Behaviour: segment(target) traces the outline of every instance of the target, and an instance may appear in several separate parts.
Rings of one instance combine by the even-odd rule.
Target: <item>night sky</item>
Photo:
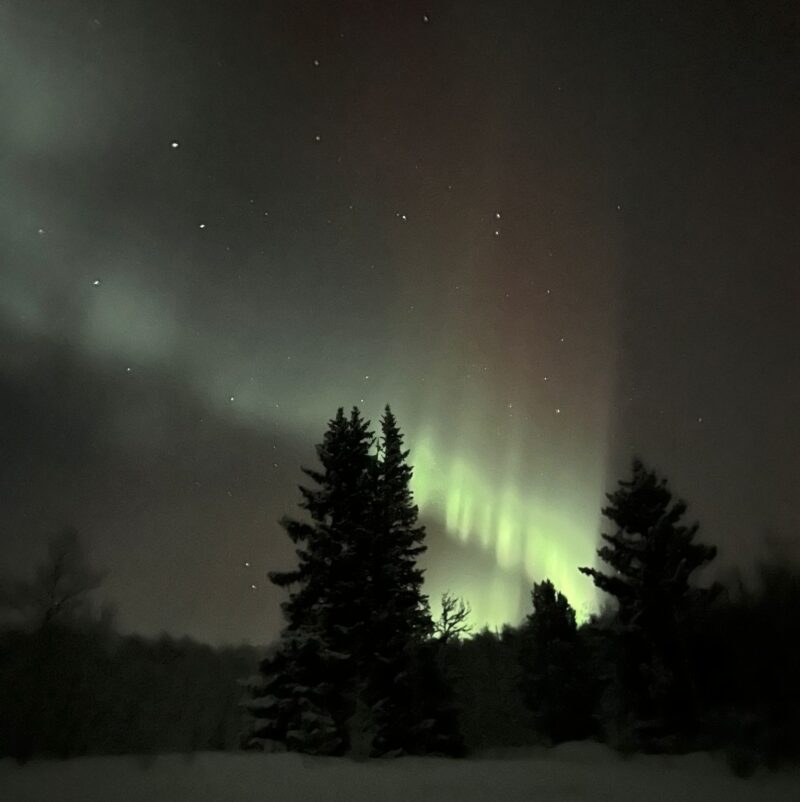
[[[391,403],[411,449],[416,496],[429,532],[426,591],[434,598],[448,589],[469,599],[476,624],[516,622],[528,606],[531,581],[550,576],[583,615],[597,604],[592,584],[576,567],[593,563],[603,498],[636,453],[667,475],[701,525],[701,538],[719,546],[719,571],[751,567],[773,540],[800,534],[800,379],[800,13],[795,2],[342,2],[6,1],[0,3],[0,537],[7,570],[29,571],[50,533],[69,522],[83,532],[123,630],[190,635],[215,642],[267,642],[280,628],[279,594],[265,572],[290,566],[294,550],[276,520],[296,511],[301,464],[314,465],[314,448],[337,407],[359,405],[375,424],[385,403]]]

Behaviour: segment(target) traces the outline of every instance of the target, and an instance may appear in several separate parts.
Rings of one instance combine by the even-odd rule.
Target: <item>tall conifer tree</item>
[[[301,487],[302,505],[311,521],[283,520],[283,526],[297,547],[298,564],[295,570],[270,574],[272,582],[290,591],[283,608],[287,623],[276,652],[261,663],[260,676],[251,684],[248,706],[255,723],[244,744],[255,747],[276,743],[293,750],[329,754],[351,751],[366,754],[457,753],[461,747],[454,710],[445,703],[448,692],[430,643],[425,643],[432,630],[427,598],[422,592],[423,572],[415,562],[424,551],[424,528],[419,525],[409,483],[412,473],[395,418],[387,406],[376,453],[372,449],[374,436],[356,408],[347,419],[340,408],[317,451],[322,470],[303,469],[318,487]]]
[[[677,615],[693,601],[706,594],[690,587],[689,581],[693,572],[716,557],[716,547],[693,542],[700,526],[680,523],[688,508],[683,500],[674,501],[666,480],[646,468],[640,460],[634,458],[631,480],[619,480],[619,489],[607,495],[610,504],[602,510],[603,515],[617,525],[616,533],[601,535],[607,544],[598,550],[597,555],[614,570],[608,575],[594,568],[583,567],[578,570],[592,578],[597,587],[615,597],[618,603],[618,615],[621,623],[640,626],[653,633],[671,625]]]
[[[270,573],[271,582],[289,590],[289,600],[282,605],[286,622],[276,654],[267,657],[260,666],[260,676],[250,685],[251,700],[245,705],[253,717],[253,727],[245,737],[245,747],[283,746],[296,751],[331,754],[344,753],[348,748],[346,722],[351,714],[351,700],[346,692],[357,656],[352,651],[354,636],[365,615],[358,602],[364,579],[359,574],[359,545],[365,541],[371,508],[372,434],[355,407],[348,419],[340,407],[316,451],[322,470],[303,468],[303,472],[316,484],[315,488],[301,487],[301,508],[307,512],[310,522],[284,518],[281,524],[297,547],[298,566],[292,571]]]
[[[463,748],[454,707],[449,702],[449,688],[437,659],[435,646],[429,640],[433,630],[427,597],[422,593],[423,571],[417,565],[417,559],[425,550],[425,529],[418,524],[418,507],[414,504],[410,485],[412,469],[407,460],[410,451],[403,449],[403,438],[391,409],[387,406],[383,415],[375,471],[374,535],[370,557],[371,599],[375,611],[370,641],[369,678],[365,688],[374,722],[373,753],[428,753],[459,754]]]
[[[698,604],[710,598],[717,588],[705,590],[690,586],[691,575],[715,557],[717,548],[694,542],[699,526],[681,523],[687,508],[682,500],[675,501],[666,481],[634,458],[631,479],[619,481],[617,490],[607,495],[610,504],[601,512],[618,527],[614,533],[601,535],[607,543],[596,553],[614,572],[606,573],[594,568],[583,567],[578,570],[592,578],[597,587],[615,597],[618,604],[616,617],[619,645],[618,679],[622,694],[627,697],[627,717],[639,720],[641,728],[657,731],[667,731],[686,726],[691,717],[692,691],[682,641],[682,623]]]
[[[565,596],[557,590],[548,579],[535,584],[531,593],[533,611],[527,618],[520,631],[521,690],[526,705],[533,714],[535,726],[539,732],[555,742],[586,737],[591,730],[591,684],[587,669],[587,657],[576,625],[575,612]]]

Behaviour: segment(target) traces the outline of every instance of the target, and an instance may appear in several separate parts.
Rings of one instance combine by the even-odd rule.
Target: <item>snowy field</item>
[[[125,757],[76,759],[67,761],[33,761],[21,768],[9,760],[0,761],[0,801],[5,802],[184,802],[307,802],[315,800],[330,802],[402,802],[495,800],[499,802],[586,802],[657,802],[664,799],[679,802],[800,801],[800,772],[758,773],[745,781],[732,776],[722,759],[703,754],[678,757],[637,756],[626,760],[598,744],[566,744],[549,751],[504,752],[503,756],[459,761],[414,758],[365,762],[283,755],[201,753],[194,756],[164,755],[148,761]]]

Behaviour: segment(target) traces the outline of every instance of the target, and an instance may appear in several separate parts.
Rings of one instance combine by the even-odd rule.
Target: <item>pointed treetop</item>
[[[533,611],[526,619],[539,636],[548,639],[562,639],[567,640],[574,636],[576,629],[575,612],[565,595],[556,589],[552,582],[548,579],[544,579],[541,583],[535,583],[531,592]]]
[[[673,498],[666,479],[659,477],[655,471],[647,468],[639,457],[635,457],[632,462],[632,479],[618,481],[619,489],[605,495],[610,504],[602,509],[602,514],[628,533],[644,535],[667,511]],[[686,504],[678,502],[684,509]]]
[[[632,622],[658,608],[669,609],[684,605],[699,593],[690,591],[689,583],[691,574],[717,556],[715,547],[693,542],[699,528],[697,524],[686,525],[680,522],[688,508],[682,500],[674,501],[666,481],[638,459],[633,459],[631,479],[619,481],[617,490],[607,495],[610,505],[601,512],[619,527],[615,533],[601,535],[606,544],[596,552],[612,571],[607,574],[594,568],[580,567],[580,572],[590,577],[598,588],[616,597],[620,604],[619,615],[621,620]]]

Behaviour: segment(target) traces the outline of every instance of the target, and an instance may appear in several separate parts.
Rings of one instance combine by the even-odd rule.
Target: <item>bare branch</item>
[[[434,634],[440,643],[446,643],[451,640],[457,639],[471,631],[472,627],[467,621],[471,613],[471,606],[461,598],[447,592],[442,595],[441,604],[441,613],[439,618],[434,624]]]
[[[67,528],[51,538],[48,544],[47,556],[37,567],[33,579],[26,581],[18,581],[6,588],[6,592],[0,594],[0,606],[14,611],[39,629],[44,629],[54,621],[72,618],[85,610],[89,602],[89,594],[102,583],[102,575],[91,567],[77,532],[73,529]]]

